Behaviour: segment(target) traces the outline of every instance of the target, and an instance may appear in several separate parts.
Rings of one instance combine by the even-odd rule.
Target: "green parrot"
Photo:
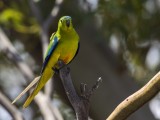
[[[45,55],[45,59],[43,64],[40,76],[36,77],[24,91],[12,102],[12,104],[14,103],[25,93],[35,84],[37,83],[36,87],[27,99],[24,104],[23,107],[26,108],[31,102],[38,93],[44,86],[49,79],[53,76],[55,72],[53,69],[54,68],[58,68],[57,64],[58,60],[61,60],[66,64],[70,63],[77,54],[79,49],[79,37],[77,33],[73,27],[72,20],[73,19],[69,16],[64,16],[62,17],[61,17],[58,23],[58,28],[56,32],[51,35],[50,39],[50,43],[48,47],[47,51]]]

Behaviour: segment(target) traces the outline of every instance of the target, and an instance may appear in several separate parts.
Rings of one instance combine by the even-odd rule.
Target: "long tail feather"
[[[34,98],[38,93],[44,86],[48,80],[52,77],[54,73],[52,69],[45,69],[45,70],[41,76],[41,77],[37,85],[33,91],[30,95],[25,102],[23,106],[23,108],[25,108],[31,103]]]
[[[26,92],[38,82],[40,78],[40,76],[36,77],[23,91],[16,97],[12,103],[13,104],[23,96]]]

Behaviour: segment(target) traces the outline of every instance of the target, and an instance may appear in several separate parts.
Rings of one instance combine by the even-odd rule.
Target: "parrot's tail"
[[[25,102],[23,106],[25,108],[31,103],[34,98],[38,93],[44,86],[49,79],[54,75],[54,71],[52,69],[46,68],[42,74],[39,81],[36,86],[32,93],[30,95]]]
[[[12,103],[13,104],[19,99],[29,90],[39,81],[41,76],[39,76],[35,78],[23,91],[16,97]]]

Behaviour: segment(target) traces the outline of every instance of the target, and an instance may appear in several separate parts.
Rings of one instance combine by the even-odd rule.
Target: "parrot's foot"
[[[66,68],[65,72],[68,74],[70,73],[70,69],[64,61],[60,60],[59,59],[57,66],[58,64],[58,67],[59,71]]]
[[[55,68],[57,67],[52,67],[52,70],[56,73],[54,74],[59,74],[59,69]]]

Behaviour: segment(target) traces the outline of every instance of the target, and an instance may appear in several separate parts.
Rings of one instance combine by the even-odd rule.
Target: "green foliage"
[[[35,20],[32,16],[28,16],[27,12],[20,10],[19,11],[20,7],[21,6],[16,5],[16,4],[11,2],[11,7],[5,6],[6,5],[1,2],[0,7],[1,7],[0,20],[0,25],[1,25],[7,28],[15,30],[16,32],[25,33],[35,33],[39,32],[39,27]]]
[[[8,8],[10,9],[5,9],[5,10],[1,12],[0,18],[0,22],[3,24],[6,24],[8,26],[12,25],[13,24],[23,23],[22,22],[24,16],[18,11],[13,9]],[[12,21],[12,24],[11,23]]]

